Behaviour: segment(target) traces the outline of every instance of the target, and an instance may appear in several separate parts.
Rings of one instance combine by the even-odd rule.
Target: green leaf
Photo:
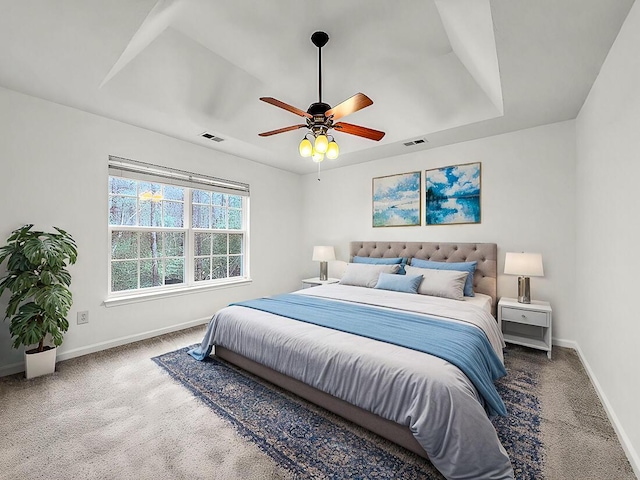
[[[39,276],[31,271],[27,271],[21,273],[15,277],[11,290],[15,293],[23,292],[27,291],[39,283]]]
[[[65,270],[61,270],[52,274],[55,276],[57,282],[61,283],[67,286],[69,286],[71,282],[71,275]]]
[[[56,277],[55,276],[52,272],[47,270],[43,270],[40,275],[40,281],[45,285],[50,285],[56,281]]]
[[[10,326],[10,333],[14,340],[13,345],[15,349],[22,345],[30,345],[38,343],[46,336],[47,331],[43,324],[43,322],[39,321],[41,314],[41,309],[33,303],[29,303],[22,306],[16,315],[12,319]]]
[[[47,316],[54,317],[60,315],[65,317],[72,304],[72,295],[70,291],[62,285],[56,284],[57,285],[46,286],[38,290],[34,295],[34,299],[36,304],[43,309]]]
[[[24,271],[31,270],[35,269],[35,265],[33,265],[21,251],[15,251],[9,258],[7,265],[8,270],[13,271]]]

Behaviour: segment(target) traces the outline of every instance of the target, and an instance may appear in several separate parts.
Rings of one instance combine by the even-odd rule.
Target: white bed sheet
[[[478,306],[479,307],[491,314],[492,312],[492,297],[488,295],[474,292],[475,297],[464,297],[463,301],[466,303]]]

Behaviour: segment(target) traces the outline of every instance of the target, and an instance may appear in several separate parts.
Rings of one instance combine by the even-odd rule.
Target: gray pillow
[[[429,295],[463,301],[464,297],[464,288],[468,273],[454,270],[439,270],[406,266],[405,269],[407,275],[423,275],[423,279],[418,288],[417,294]]]
[[[371,264],[349,263],[342,278],[339,283],[343,285],[361,286],[364,287],[373,288],[377,284],[380,273],[396,274],[402,265],[397,264],[393,265],[377,265]]]

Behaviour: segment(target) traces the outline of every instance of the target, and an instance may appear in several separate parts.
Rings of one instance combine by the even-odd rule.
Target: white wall
[[[317,276],[318,265],[311,261],[312,245],[334,245],[338,259],[349,261],[348,243],[352,240],[376,240],[494,242],[498,244],[498,271],[503,272],[505,251],[539,252],[543,255],[545,278],[531,278],[532,295],[534,299],[550,300],[554,310],[554,338],[573,339],[575,260],[573,255],[575,236],[575,125],[573,121],[564,122],[367,163],[321,172],[319,183],[315,174],[304,176],[304,244],[308,250],[303,265],[308,276]],[[470,162],[482,162],[482,223],[470,225],[372,228],[371,178]],[[498,296],[517,296],[517,279],[512,276],[499,275]]]
[[[638,298],[640,259],[638,253],[640,230],[638,183],[640,179],[640,57],[637,52],[640,41],[640,5],[635,2],[576,121],[577,149],[577,202],[580,207],[577,212],[576,313],[577,340],[583,355],[620,429],[620,434],[640,478],[640,418],[638,414],[638,399],[640,395],[640,317],[638,313]]]
[[[150,333],[175,329],[188,322],[209,317],[219,308],[235,300],[288,291],[298,287],[300,276],[298,264],[302,242],[299,225],[301,192],[299,176],[111,120],[0,88],[0,238],[2,245],[12,230],[30,222],[41,230],[58,226],[70,232],[79,244],[79,261],[71,268],[74,304],[69,316],[71,327],[59,352],[63,357],[85,352],[93,346],[109,346],[123,338],[135,339]],[[187,295],[107,308],[101,305],[107,294],[108,241],[107,226],[107,161],[110,154],[250,183],[251,189],[251,284]],[[7,321],[0,324],[0,374],[21,370],[22,352],[11,349]],[[76,311],[89,310],[89,325],[76,325]],[[4,313],[8,294],[0,302],[0,311]]]

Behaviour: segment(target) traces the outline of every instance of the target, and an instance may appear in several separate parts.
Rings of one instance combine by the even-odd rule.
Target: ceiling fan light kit
[[[319,101],[311,104],[306,112],[271,97],[261,97],[260,100],[288,111],[306,119],[306,124],[299,124],[258,134],[263,137],[295,130],[302,128],[307,128],[308,132],[301,141],[298,148],[300,155],[305,158],[310,156],[314,162],[318,163],[323,161],[325,157],[332,160],[339,156],[339,147],[333,136],[328,134],[329,130],[334,129],[349,134],[377,141],[382,139],[386,133],[369,128],[342,122],[333,123],[341,118],[373,104],[372,100],[362,93],[358,93],[332,108],[329,104],[322,102],[322,62],[321,49],[328,42],[329,37],[325,32],[317,31],[311,37],[311,41],[318,49],[318,79]]]

